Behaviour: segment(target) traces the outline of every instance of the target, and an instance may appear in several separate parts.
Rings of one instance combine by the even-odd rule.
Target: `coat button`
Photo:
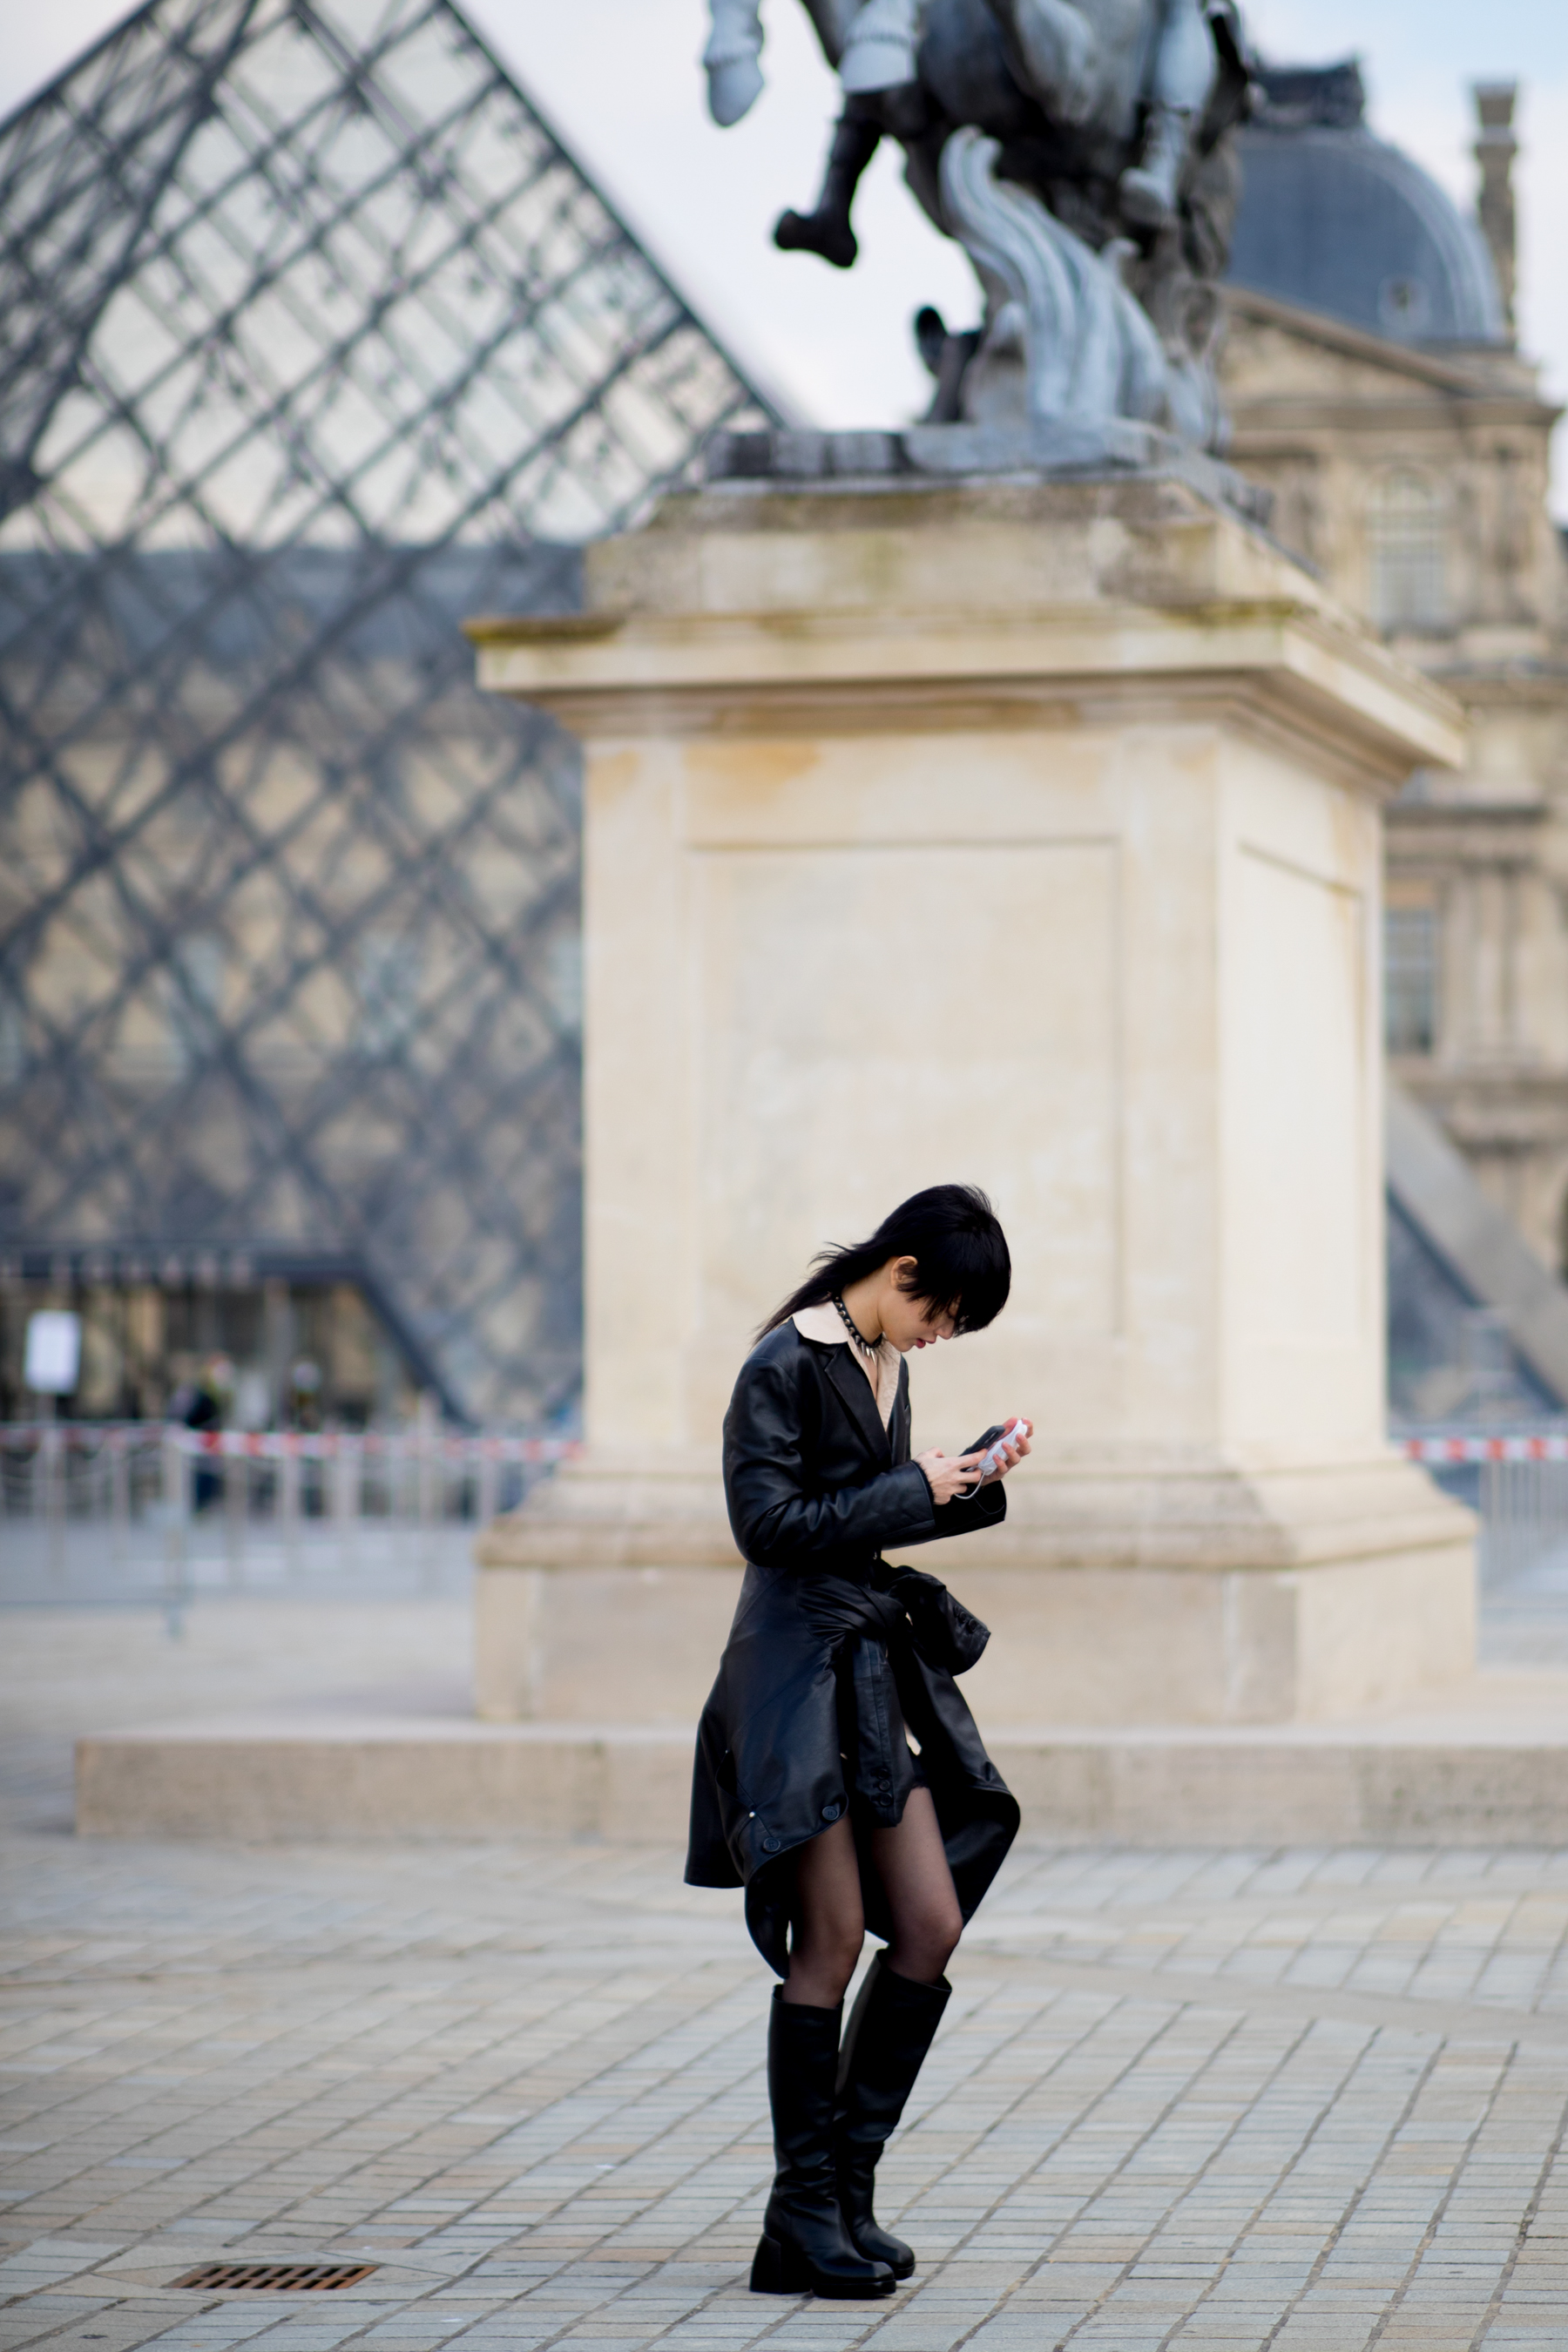
[[[781,1841],[775,1836],[765,1836],[762,1842],[763,1852],[771,1853],[777,1853],[781,1847]]]
[[[837,1801],[828,1803],[822,1808],[822,1818],[830,1822],[835,1822],[840,1817],[843,1808]]]

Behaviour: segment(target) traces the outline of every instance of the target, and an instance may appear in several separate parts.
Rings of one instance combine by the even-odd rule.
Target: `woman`
[[[878,2226],[871,2206],[875,2163],[900,2117],[949,1996],[944,1967],[1016,1832],[1018,1808],[991,1763],[952,1677],[978,1657],[988,1635],[933,1578],[884,1562],[882,1549],[994,1526],[1005,1514],[1001,1478],[1030,1447],[1019,1420],[991,1469],[984,1454],[911,1455],[907,1354],[990,1323],[1007,1299],[1011,1268],[1005,1236],[983,1192],[943,1184],[904,1202],[863,1245],[823,1252],[811,1276],[777,1309],[740,1372],[723,1429],[728,1513],[747,1568],[728,1644],[699,1732],[687,1882],[744,1888],[749,1931],[784,1983],[773,1992],[767,2057],[777,2168],[751,2279],[753,2291],[854,2297],[885,2295],[915,2268],[912,2250]],[[884,1939],[839,2047],[842,2004],[868,1927]]]

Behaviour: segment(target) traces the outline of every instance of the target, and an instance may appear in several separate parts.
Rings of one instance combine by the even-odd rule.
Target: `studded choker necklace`
[[[874,1358],[879,1353],[879,1340],[869,1340],[861,1333],[848,1311],[842,1297],[835,1292],[832,1296],[832,1302],[844,1323],[850,1339],[864,1355]]]

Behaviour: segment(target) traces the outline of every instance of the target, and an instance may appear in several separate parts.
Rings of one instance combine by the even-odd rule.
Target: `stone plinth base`
[[[1023,1806],[1025,1835],[1070,1843],[1214,1844],[1561,1844],[1568,1821],[1568,1675],[1479,1675],[1449,1695],[1443,1710],[1316,1727],[1103,1730],[1058,1726],[989,1730],[990,1751]],[[692,1745],[689,1732],[666,1727],[547,1724],[505,1727],[439,1720],[289,1719],[147,1730],[81,1740],[78,1751],[78,1831],[89,1835],[300,1840],[456,1837],[489,1842],[527,1834],[585,1835],[678,1846],[684,1843]]]
[[[1413,1465],[1385,1451],[1364,1459],[1258,1470],[1201,1464],[1148,1468],[1032,1460],[1011,1486],[1008,1522],[985,1537],[944,1546],[940,1570],[994,1634],[967,1687],[982,1721],[1039,1719],[1109,1726],[1319,1722],[1417,1701],[1472,1670],[1476,1618],[1472,1517]]]
[[[1385,1452],[1361,1461],[1248,1472],[1211,1463],[1152,1468],[1033,1459],[1010,1486],[1009,1519],[1000,1530],[906,1556],[942,1576],[993,1630],[993,1643],[965,1685],[980,1719],[1113,1725],[1312,1722],[1408,1702],[1466,1675],[1474,1658],[1475,1608],[1471,1518],[1412,1464]],[[479,1538],[476,1628],[476,1706],[485,1720],[693,1722],[710,1687],[738,1593],[740,1570],[712,1470],[689,1465],[608,1466],[586,1461],[571,1466]]]
[[[476,1544],[475,1705],[485,1721],[626,1721],[694,1724],[712,1683],[738,1596],[742,1567],[729,1530],[721,1484],[709,1459],[671,1455],[608,1465],[587,1458],[567,1465],[532,1493],[526,1506],[486,1528]]]

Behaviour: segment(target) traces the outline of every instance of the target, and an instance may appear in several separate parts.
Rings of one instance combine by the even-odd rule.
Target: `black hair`
[[[826,1302],[900,1256],[914,1258],[915,1271],[902,1287],[940,1314],[952,1315],[956,1332],[976,1331],[991,1323],[1005,1305],[1010,1291],[1011,1260],[1003,1230],[985,1193],[974,1186],[953,1183],[933,1186],[909,1198],[890,1213],[866,1242],[853,1245],[832,1245],[817,1254],[807,1279],[781,1304],[762,1328],[761,1338],[805,1307]]]

